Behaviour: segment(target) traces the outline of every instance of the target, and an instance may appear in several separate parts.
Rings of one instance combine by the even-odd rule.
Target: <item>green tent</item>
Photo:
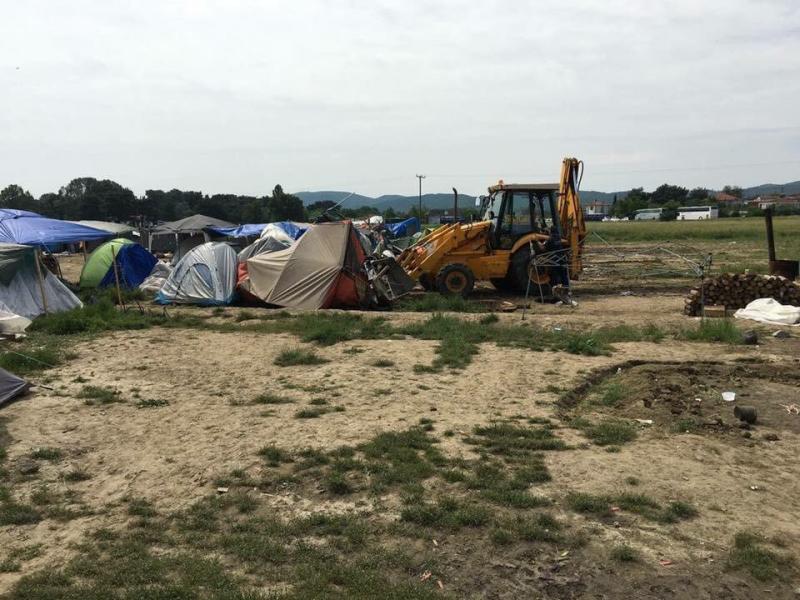
[[[105,243],[94,250],[90,255],[82,270],[79,284],[81,289],[99,287],[101,283],[109,271],[113,263],[114,256],[119,254],[121,248],[126,245],[135,243],[130,240],[122,238],[116,238]]]

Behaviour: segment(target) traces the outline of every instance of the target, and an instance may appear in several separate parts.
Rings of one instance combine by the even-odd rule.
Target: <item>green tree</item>
[[[669,203],[678,203],[679,206],[684,205],[687,198],[688,190],[680,186],[670,185],[665,183],[658,187],[650,196],[650,201],[657,206],[663,206]]]
[[[130,219],[137,211],[139,206],[132,191],[111,180],[98,180],[88,177],[73,179],[59,191],[60,200],[58,205],[59,218],[75,220],[81,219],[98,220],[111,220],[122,221]]]
[[[286,194],[280,185],[276,185],[273,191],[272,196],[266,199],[265,216],[266,222],[271,222],[288,220],[297,221],[304,221],[306,218],[306,211],[301,199],[291,194]]]
[[[676,220],[678,215],[678,209],[681,205],[675,201],[671,201],[664,205],[663,209],[658,218],[662,221],[669,221]]]
[[[613,216],[620,217],[629,217],[637,210],[648,207],[650,198],[650,194],[644,191],[642,187],[634,188],[627,192],[624,197],[618,198],[612,209]]]
[[[725,185],[722,190],[722,192],[741,199],[743,195],[743,191],[741,187],[735,186]]]
[[[21,210],[36,211],[39,209],[38,203],[31,194],[20,186],[15,184],[9,185],[0,192],[0,208],[8,208]]]
[[[689,201],[696,202],[694,201],[700,202],[708,200],[710,196],[710,193],[708,189],[700,187],[697,187],[690,190],[687,197]]]

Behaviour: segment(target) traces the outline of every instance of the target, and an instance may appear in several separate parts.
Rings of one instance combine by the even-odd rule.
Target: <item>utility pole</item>
[[[422,213],[422,180],[427,176],[418,174],[416,176],[419,181],[419,212],[418,214],[420,222],[420,226],[421,228],[423,218]]]

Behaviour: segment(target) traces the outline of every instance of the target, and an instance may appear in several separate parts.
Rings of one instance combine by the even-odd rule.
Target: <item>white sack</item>
[[[775,325],[796,325],[800,324],[800,307],[781,304],[773,298],[761,298],[750,302],[745,308],[737,310],[734,316],[735,318],[752,320]]]

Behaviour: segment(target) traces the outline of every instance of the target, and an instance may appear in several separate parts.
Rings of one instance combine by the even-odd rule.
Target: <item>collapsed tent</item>
[[[285,221],[281,222],[270,223],[263,226],[259,239],[254,242],[239,252],[239,261],[242,262],[259,254],[267,252],[272,252],[287,248],[304,234],[310,226],[310,224]]]
[[[358,307],[367,301],[367,278],[362,268],[366,255],[356,231],[350,221],[318,224],[311,228],[294,244],[288,248],[255,256],[246,260],[248,278],[241,283],[243,289],[266,303],[284,307],[311,309],[338,307]]]
[[[0,406],[9,401],[26,392],[30,386],[28,382],[5,370],[0,367]]]
[[[206,230],[215,227],[229,228],[237,226],[233,223],[200,214],[196,214],[176,221],[163,223],[151,231],[147,249],[152,251],[153,238],[160,236],[174,236],[175,248],[172,264],[175,264],[194,247],[210,241],[210,237]]]
[[[235,293],[237,260],[235,251],[229,245],[222,243],[208,242],[192,249],[180,260],[162,287],[157,293],[155,300],[161,304],[172,304],[225,305],[231,303]]]
[[[0,243],[44,246],[107,239],[111,237],[111,233],[76,223],[47,218],[34,212],[10,209],[0,209]]]
[[[45,312],[59,312],[82,306],[80,300],[54,275],[39,263],[35,247],[0,243],[0,310],[31,319]]]
[[[80,288],[88,288],[103,287],[114,285],[118,279],[121,286],[128,288],[136,288],[148,277],[158,260],[142,246],[124,238],[118,238],[103,244],[93,251],[84,265],[80,278]]]

